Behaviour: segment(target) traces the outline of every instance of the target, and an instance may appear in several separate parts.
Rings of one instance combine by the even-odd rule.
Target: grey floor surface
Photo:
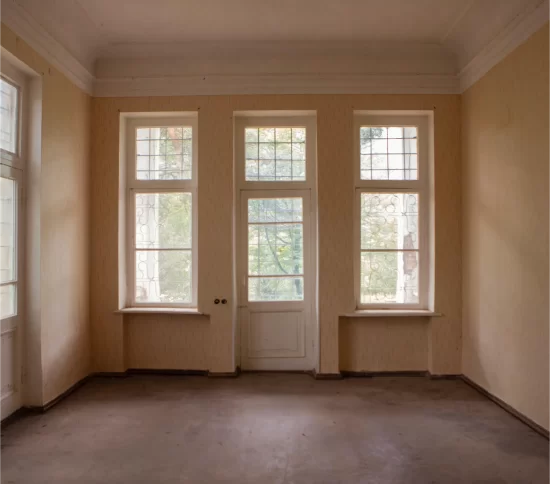
[[[280,374],[246,374],[236,379],[209,379],[205,377],[162,376],[133,376],[121,379],[94,378],[45,414],[27,416],[7,426],[2,432],[2,483],[24,484],[47,483],[65,484],[216,483],[292,484],[311,483],[426,484],[483,483],[540,484],[549,482],[548,441],[462,382],[406,377],[317,381],[306,375]]]

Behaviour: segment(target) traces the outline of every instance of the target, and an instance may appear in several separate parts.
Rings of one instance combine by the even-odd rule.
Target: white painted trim
[[[249,110],[245,111],[234,111],[234,117],[237,121],[242,118],[278,118],[271,121],[276,122],[281,118],[292,118],[294,119],[298,117],[313,117],[315,118],[317,114],[317,110],[270,110],[252,111]],[[253,119],[248,121],[254,123]],[[269,122],[265,126],[270,126]]]
[[[177,96],[188,95],[276,94],[459,94],[459,85],[457,77],[453,75],[398,75],[342,74],[285,74],[271,75],[211,75],[201,76],[197,75],[165,77],[115,78],[97,78],[94,85],[94,96],[101,97]]]
[[[433,233],[430,210],[432,194],[432,160],[430,156],[431,132],[433,126],[429,123],[433,113],[425,110],[422,114],[414,114],[401,111],[354,111],[354,187],[355,191],[354,214],[354,294],[357,311],[426,310],[431,306],[430,295],[433,284],[431,265],[432,241],[431,233]],[[385,193],[383,192],[410,193],[418,193],[420,201],[418,214],[419,220],[419,233],[420,241],[418,249],[419,259],[419,303],[389,303],[385,304],[369,303],[361,303],[360,296],[361,239],[360,224],[361,193]],[[360,126],[416,126],[418,130],[418,172],[419,178],[415,180],[365,180],[360,178]]]
[[[126,172],[125,188],[126,194],[126,248],[126,273],[125,298],[119,293],[119,301],[124,301],[127,308],[171,308],[196,310],[198,299],[198,256],[199,252],[198,239],[198,112],[175,112],[170,116],[162,117],[156,116],[146,117],[141,113],[125,113],[122,119],[125,124],[125,139],[120,139],[121,147],[124,143],[126,159],[121,158],[120,163],[125,164]],[[192,198],[192,236],[191,243],[192,265],[192,297],[190,303],[140,303],[135,301],[135,287],[136,283],[135,266],[135,253],[137,249],[135,241],[135,195],[139,193],[164,193],[190,193]],[[136,180],[136,128],[141,127],[156,127],[159,126],[192,126],[192,180]]]
[[[166,314],[189,315],[206,315],[195,308],[181,308],[159,307],[129,307],[127,308],[123,308],[114,312],[117,314]]]
[[[433,311],[425,310],[358,310],[351,313],[344,314],[343,316],[349,318],[368,318],[393,317],[440,317],[444,315]]]
[[[90,95],[93,94],[94,75],[84,66],[64,47],[56,40],[15,0],[2,1],[2,22],[27,43],[48,62],[61,72],[72,82],[81,89]]]
[[[98,97],[169,96],[193,95],[256,94],[460,94],[482,77],[494,66],[545,24],[548,20],[549,0],[534,1],[471,60],[457,75],[449,74],[305,74],[195,75],[160,77],[130,77],[96,78],[93,72],[79,61],[59,42],[52,37],[28,11],[15,0],[7,0],[2,3],[2,22],[11,29],[44,58],[76,85],[89,94]]]
[[[492,68],[547,23],[549,19],[549,0],[543,0],[525,11],[519,15],[487,45],[459,72],[460,92],[464,92],[471,86],[480,79]]]

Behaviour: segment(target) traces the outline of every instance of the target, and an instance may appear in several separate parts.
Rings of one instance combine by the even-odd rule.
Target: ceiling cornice
[[[300,74],[296,75],[221,75],[144,78],[109,78],[97,79],[95,85],[95,97],[113,97],[198,95],[247,94],[455,94],[459,92],[458,79],[453,75],[375,75],[367,74],[345,75],[347,74],[319,75]]]
[[[93,95],[94,75],[85,67],[64,47],[45,30],[16,0],[2,0],[1,21],[22,39],[48,62],[65,75],[73,83],[88,94]]]
[[[471,86],[480,79],[491,69],[549,21],[549,0],[543,0],[537,3],[531,2],[525,10],[521,14],[516,17],[459,72],[460,92],[464,92]]]
[[[2,21],[37,52],[85,92],[98,97],[159,96],[235,94],[452,94],[461,93],[477,81],[495,65],[547,22],[549,0],[541,0],[538,4],[530,1],[525,11],[511,22],[456,75],[450,74],[381,73],[353,74],[340,71],[332,73],[274,74],[239,74],[227,73],[212,75],[196,75],[146,76],[96,77],[64,47],[57,41],[15,0],[2,0]]]

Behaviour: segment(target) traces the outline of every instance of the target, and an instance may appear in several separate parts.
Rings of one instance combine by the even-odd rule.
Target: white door
[[[314,365],[313,291],[310,206],[310,190],[259,190],[255,191],[241,191],[240,242],[240,270],[241,280],[239,298],[239,314],[241,333],[241,368],[245,370],[312,370]]]
[[[0,165],[0,315],[1,329],[0,333],[1,345],[0,349],[1,367],[1,419],[7,417],[21,406],[22,327],[21,326],[22,298],[22,290],[20,282],[22,252],[20,248],[22,243],[21,222],[21,170],[4,165]]]

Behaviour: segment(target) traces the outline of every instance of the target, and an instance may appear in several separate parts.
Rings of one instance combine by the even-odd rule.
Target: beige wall
[[[233,228],[233,112],[248,110],[316,110],[318,135],[319,294],[321,373],[335,373],[342,369],[362,371],[391,370],[428,370],[438,374],[460,373],[461,323],[460,178],[460,97],[453,95],[265,95],[132,98],[93,98],[92,131],[91,309],[94,370],[108,372],[122,371],[129,367],[154,368],[207,369],[216,372],[234,371],[232,278]],[[371,318],[340,323],[340,316],[353,310],[353,196],[352,123],[353,111],[369,109],[400,110],[432,110],[435,114],[435,179],[436,265],[435,309],[445,317],[386,321]],[[149,111],[199,111],[199,306],[210,318],[158,315],[154,317],[117,315],[119,284],[117,270],[120,261],[117,249],[119,174],[119,113]],[[231,303],[226,306],[213,305],[214,297],[226,297]]]
[[[126,360],[125,358],[125,367],[136,369],[166,369],[205,370],[209,369],[210,357],[209,320],[206,316],[186,317],[184,324],[179,317],[172,315],[146,315],[134,315],[125,327],[125,336],[124,345]]]
[[[38,228],[39,242],[35,245],[39,253],[33,261],[41,265],[36,272],[40,278],[37,314],[34,331],[28,333],[38,340],[27,343],[27,348],[41,348],[41,357],[36,364],[41,367],[26,369],[40,376],[33,381],[42,381],[41,392],[34,389],[32,399],[27,404],[40,405],[52,400],[90,372],[89,279],[89,183],[91,98],[76,87],[58,71],[46,62],[3,24],[1,42],[3,47],[42,77],[42,138],[41,160],[32,160],[40,165],[35,173],[39,177],[31,181],[29,188],[40,193],[39,212],[31,218]]]
[[[377,372],[426,371],[429,358],[428,343],[428,334],[430,327],[425,318],[371,318],[367,319],[347,318],[342,318],[340,325],[339,341],[340,353],[340,371],[359,371],[363,370]]]
[[[464,94],[462,123],[463,137],[463,373],[481,386],[548,430],[549,336],[549,272],[549,50],[547,25],[502,61]]]

